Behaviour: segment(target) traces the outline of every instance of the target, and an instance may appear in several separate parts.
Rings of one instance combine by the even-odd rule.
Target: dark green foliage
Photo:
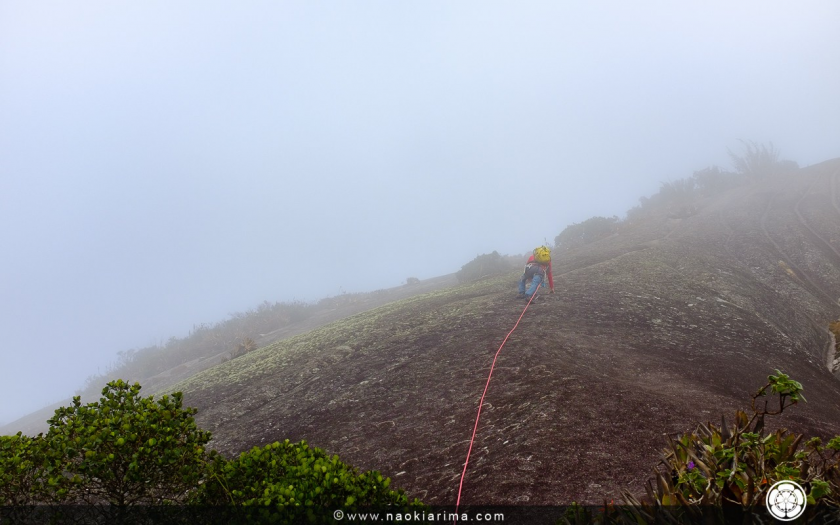
[[[694,432],[669,439],[661,461],[647,485],[647,496],[640,501],[629,494],[624,495],[626,506],[606,505],[599,514],[580,506],[571,508],[563,521],[567,523],[695,523],[707,521],[713,523],[732,521],[732,516],[763,510],[768,489],[779,480],[794,480],[806,489],[808,505],[824,504],[840,506],[840,436],[834,438],[824,447],[818,437],[805,441],[803,435],[792,433],[785,429],[767,432],[764,418],[781,414],[786,408],[806,400],[802,394],[802,385],[778,370],[753,397],[750,417],[743,411],[737,411],[732,425],[701,424]],[[774,396],[773,402],[760,402],[769,392]]]
[[[165,395],[155,402],[153,396],[144,398],[139,395],[141,386],[118,380],[108,384],[102,391],[102,396],[98,402],[82,405],[78,396],[73,399],[73,406],[60,408],[50,420],[50,429],[45,437],[46,443],[45,473],[47,485],[57,501],[89,504],[104,503],[120,506],[138,504],[162,504],[182,501],[186,492],[195,486],[200,479],[205,445],[210,441],[210,433],[198,429],[193,417],[197,410],[182,407],[182,394]]]
[[[569,249],[585,245],[607,237],[615,233],[618,223],[618,216],[608,217],[595,216],[588,219],[580,223],[573,224],[565,228],[555,239],[555,246],[559,249]]]
[[[777,370],[777,375],[769,375],[767,384],[753,396],[751,417],[741,410],[736,413],[734,423],[728,427],[723,421],[719,427],[712,424],[701,425],[695,432],[670,440],[661,468],[656,474],[656,484],[648,487],[649,497],[658,505],[734,504],[748,508],[763,505],[766,490],[776,481],[791,479],[805,487],[811,504],[821,502],[836,505],[840,504],[840,458],[838,452],[840,437],[831,440],[827,449],[822,447],[819,438],[809,440],[803,445],[803,435],[780,429],[769,434],[765,429],[765,417],[781,414],[786,408],[806,400],[802,394],[802,385]],[[759,400],[768,394],[768,389],[776,398],[773,403]]]
[[[321,449],[309,447],[305,442],[294,443],[287,440],[281,443],[276,442],[261,448],[255,447],[232,460],[228,460],[215,453],[208,463],[208,481],[201,486],[192,499],[194,503],[207,505],[272,506],[282,516],[315,507],[342,508],[394,506],[401,507],[421,505],[417,499],[410,503],[402,490],[394,491],[389,489],[390,480],[374,470],[360,474],[353,468],[340,461],[337,456],[330,457]]]
[[[460,283],[477,281],[482,278],[502,274],[511,271],[513,268],[509,262],[496,251],[492,252],[493,253],[480,255],[470,262],[466,264],[456,273],[456,277]]]
[[[836,506],[840,503],[840,437],[833,438],[827,447],[822,447],[819,438],[808,440],[803,446],[803,435],[791,433],[786,428],[767,433],[764,418],[781,414],[786,408],[806,400],[802,394],[802,385],[777,370],[775,375],[770,375],[767,383],[752,397],[752,417],[741,411],[736,412],[734,423],[728,426],[723,421],[719,427],[712,424],[700,425],[695,432],[670,439],[654,481],[648,484],[648,505],[676,505],[685,506],[708,505],[737,505],[746,510],[763,506],[767,489],[779,480],[792,480],[805,487],[809,504],[824,503]],[[773,402],[759,400],[767,395],[768,391],[776,397]]]
[[[44,439],[40,436],[33,438],[18,433],[13,436],[0,436],[0,506],[23,505],[36,504],[42,477],[42,467],[44,456]]]
[[[21,506],[49,504],[76,505],[102,516],[116,508],[142,507],[148,509],[179,504],[207,506],[218,505],[234,509],[214,522],[251,518],[294,522],[308,516],[318,522],[332,522],[332,514],[325,515],[317,510],[330,507],[350,510],[359,507],[424,508],[418,500],[409,501],[402,490],[389,490],[390,480],[376,471],[360,472],[319,449],[287,441],[249,450],[231,461],[205,448],[211,437],[210,433],[199,429],[194,422],[195,409],[182,407],[182,393],[153,398],[140,396],[140,385],[117,380],[106,385],[98,402],[82,405],[79,397],[74,398],[73,405],[56,410],[47,434],[31,438],[20,434],[0,437],[0,505],[14,506],[13,519],[36,519],[38,508]],[[244,508],[259,508],[257,514],[235,510]]]

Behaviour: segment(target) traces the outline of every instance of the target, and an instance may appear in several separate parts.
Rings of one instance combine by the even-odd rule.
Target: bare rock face
[[[829,366],[837,361],[827,323],[840,317],[840,161],[831,161],[778,179],[758,181],[699,204],[691,215],[675,220],[653,218],[626,227],[610,238],[554,257],[556,292],[532,304],[500,354],[484,406],[461,500],[469,504],[564,504],[572,501],[596,503],[617,497],[622,489],[640,493],[663,445],[664,435],[687,431],[701,421],[715,421],[743,406],[776,368],[803,383],[808,402],[785,414],[782,424],[797,431],[827,437],[840,433],[840,382]],[[431,504],[453,504],[481,396],[493,356],[525,305],[515,299],[515,273],[505,277],[439,291],[387,305],[274,344],[203,373],[181,384],[187,403],[199,408],[199,423],[214,433],[214,447],[228,454],[281,439],[305,440],[363,469],[377,469],[394,479],[394,484]]]
[[[553,256],[557,294],[543,294],[527,310],[501,352],[485,400],[461,500],[465,504],[533,504],[599,503],[619,496],[621,489],[640,494],[664,444],[664,435],[683,432],[747,406],[751,396],[777,368],[803,384],[808,402],[787,411],[777,424],[825,439],[840,433],[840,354],[827,324],[840,318],[840,163],[839,159],[776,177],[756,180],[721,195],[622,225],[615,236]],[[198,423],[214,435],[213,447],[229,454],[282,439],[305,440],[364,470],[375,469],[392,478],[395,485],[431,504],[454,504],[481,394],[495,353],[526,305],[515,298],[517,273],[456,287],[453,275],[353,298],[296,325],[259,335],[262,348],[223,364],[219,356],[189,361],[144,382],[144,395],[168,389],[185,391],[185,403],[199,408]],[[5,433],[42,431],[55,406],[1,429]]]
[[[598,503],[618,497],[622,488],[640,494],[668,434],[677,434],[742,408],[776,368],[802,383],[807,401],[785,413],[781,423],[795,431],[827,437],[840,433],[840,382],[828,363],[836,363],[827,323],[840,317],[840,159],[772,179],[757,181],[700,203],[679,220],[653,217],[624,227],[615,236],[554,257],[555,295],[545,295],[530,306],[500,354],[488,392],[464,485],[462,504],[533,504]],[[281,439],[307,440],[363,470],[378,469],[413,496],[432,504],[454,504],[480,398],[494,354],[525,306],[515,298],[516,273],[503,277],[437,291],[379,307],[271,345],[205,371],[176,386],[185,392],[185,403],[198,408],[198,424],[214,433],[214,447],[229,454]]]

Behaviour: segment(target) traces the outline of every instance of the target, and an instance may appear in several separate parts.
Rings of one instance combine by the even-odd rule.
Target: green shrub
[[[165,395],[155,402],[154,397],[140,398],[140,385],[117,380],[107,384],[99,401],[82,406],[79,396],[74,398],[72,406],[59,408],[49,421],[50,428],[45,438],[44,480],[46,488],[56,501],[67,503],[106,504],[121,506],[143,504],[163,504],[183,501],[186,493],[196,486],[201,477],[205,445],[210,441],[210,433],[199,429],[194,420],[195,409],[182,407],[182,394]]]
[[[624,493],[625,507],[605,506],[599,514],[585,507],[573,506],[562,521],[569,523],[677,523],[741,521],[744,514],[763,510],[768,489],[779,480],[793,480],[806,489],[808,505],[825,504],[837,507],[840,502],[840,436],[834,438],[824,447],[818,437],[805,441],[803,436],[784,429],[768,432],[765,427],[766,416],[778,416],[787,408],[804,400],[802,385],[778,370],[752,398],[751,416],[740,410],[736,412],[733,425],[702,424],[693,432],[669,439],[661,462],[654,470],[654,478],[647,482],[647,496],[639,500],[629,494]],[[758,401],[769,393],[776,396],[774,403]]]
[[[702,425],[694,432],[670,440],[654,484],[649,484],[649,497],[661,505],[734,504],[748,508],[763,505],[766,490],[776,481],[791,479],[809,489],[808,498],[812,504],[819,500],[837,505],[840,501],[840,466],[838,452],[840,448],[840,436],[829,443],[828,450],[822,447],[819,438],[810,440],[802,448],[803,436],[781,429],[769,434],[765,429],[765,417],[781,414],[786,408],[805,400],[802,394],[802,385],[777,370],[777,375],[769,375],[767,384],[752,397],[752,417],[739,409],[731,426]],[[768,388],[777,398],[777,407],[771,407],[769,402],[760,403],[758,399],[767,395]]]
[[[323,515],[314,511],[320,508],[392,507],[423,508],[419,500],[409,501],[403,491],[389,489],[390,480],[375,471],[361,473],[320,449],[308,447],[305,442],[293,444],[288,441],[250,450],[230,461],[214,451],[204,451],[212,435],[198,428],[194,422],[195,408],[183,408],[181,392],[156,399],[140,397],[140,385],[117,380],[107,384],[98,402],[82,405],[79,397],[74,398],[72,406],[56,410],[47,434],[32,438],[20,434],[0,437],[0,506],[18,506],[48,504],[83,504],[73,509],[87,509],[77,517],[86,519],[92,513],[102,518],[133,516],[138,520],[156,518],[133,511],[129,514],[115,514],[107,509],[154,509],[161,505],[192,504],[197,517],[209,505],[224,505],[230,512],[213,518],[215,523],[268,518],[294,522],[308,514],[317,522],[331,522],[333,514]],[[0,522],[7,518],[37,522],[52,519],[49,515],[39,516],[37,507],[0,515]],[[239,512],[254,507],[261,508],[258,514]]]
[[[18,433],[13,436],[0,436],[0,506],[32,505],[39,502],[40,486],[43,478],[44,446],[45,441],[41,435],[34,438]]]
[[[491,253],[480,255],[470,262],[462,266],[461,270],[456,273],[456,277],[460,283],[469,282],[473,282],[486,277],[503,274],[513,269],[510,263],[496,251]]]
[[[422,507],[418,499],[410,502],[402,490],[389,490],[390,479],[373,470],[362,473],[340,461],[338,456],[329,456],[321,449],[311,448],[303,441],[295,444],[286,439],[283,443],[276,442],[261,448],[255,447],[232,460],[227,460],[219,454],[213,454],[208,464],[207,481],[201,485],[191,501],[203,505],[230,505],[250,507],[271,507],[270,518],[283,520],[310,515],[318,508],[343,508],[395,506],[399,508]]]

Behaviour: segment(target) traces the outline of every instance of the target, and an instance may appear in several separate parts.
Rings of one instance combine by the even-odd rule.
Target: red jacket
[[[554,291],[554,288],[552,271],[551,260],[548,264],[536,263],[534,255],[531,255],[526,263],[530,264],[534,263],[539,264],[546,269],[547,280],[551,291]]]

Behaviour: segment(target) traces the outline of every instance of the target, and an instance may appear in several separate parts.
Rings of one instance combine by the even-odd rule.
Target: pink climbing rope
[[[510,336],[517,327],[523,317],[525,312],[537,294],[536,290],[531,297],[511,330],[507,334],[497,351],[494,357],[480,401],[473,431],[471,439],[460,481],[456,503],[455,511],[456,515],[460,502],[462,489],[465,477],[479,422],[481,411],[497,359],[502,349]]]

